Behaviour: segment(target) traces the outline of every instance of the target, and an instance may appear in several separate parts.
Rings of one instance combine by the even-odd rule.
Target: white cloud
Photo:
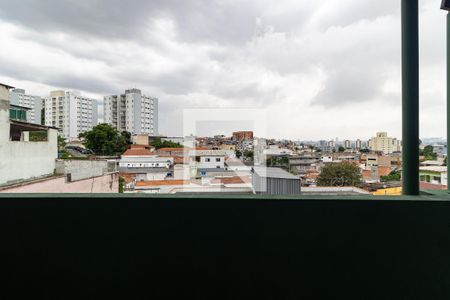
[[[56,88],[76,89],[101,99],[103,95],[117,93],[134,86],[160,99],[160,130],[166,134],[180,134],[182,109],[198,107],[267,107],[271,111],[269,134],[274,137],[298,138],[303,139],[356,138],[367,139],[379,130],[385,130],[400,138],[401,133],[400,54],[400,28],[399,3],[391,0],[364,2],[358,0],[333,1],[237,1],[184,1],[180,6],[178,1],[133,1],[132,5],[120,0],[114,5],[107,1],[96,1],[94,6],[86,6],[79,0],[71,12],[59,12],[68,15],[55,17],[55,9],[69,4],[66,0],[43,4],[36,0],[26,0],[28,5],[16,6],[17,2],[6,0],[0,4],[0,32],[4,46],[0,47],[0,80],[43,96]],[[445,17],[434,0],[421,1],[421,136],[445,136]]]

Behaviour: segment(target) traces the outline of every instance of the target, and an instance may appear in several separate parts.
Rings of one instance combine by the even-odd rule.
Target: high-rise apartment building
[[[41,124],[41,97],[37,96],[27,95],[24,89],[14,89],[10,91],[9,98],[10,104],[25,107],[31,109],[27,111],[27,122],[37,124]]]
[[[362,141],[359,139],[357,139],[355,143],[355,148],[357,149],[361,149],[362,147]]]
[[[50,93],[50,97],[45,98],[44,104],[45,108],[45,126],[51,126],[58,127],[63,137],[71,140],[78,139],[78,135],[91,129],[98,123],[98,109],[97,100],[82,96],[78,91],[61,91],[53,91]]]
[[[370,150],[383,152],[385,154],[390,154],[394,152],[398,152],[401,151],[401,141],[397,140],[396,138],[388,137],[387,133],[385,132],[378,132],[375,137],[371,138],[369,141],[369,146]]]
[[[345,140],[344,145],[345,149],[350,149],[351,147],[351,141],[349,140]]]
[[[133,134],[137,134],[158,135],[158,99],[151,97],[142,94],[141,90],[137,89],[128,89],[124,94],[107,96],[104,97],[104,122],[110,124],[119,131],[127,131]]]

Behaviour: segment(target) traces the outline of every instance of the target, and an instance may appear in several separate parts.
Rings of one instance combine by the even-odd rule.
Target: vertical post
[[[450,130],[450,11],[447,15],[447,175],[447,179],[450,173],[450,163],[448,160],[449,152]],[[448,192],[450,192],[450,182],[447,182]],[[446,180],[449,181],[449,179]]]
[[[419,27],[418,0],[401,0],[402,34],[402,112],[403,166],[402,170],[403,186],[403,195],[419,195]]]

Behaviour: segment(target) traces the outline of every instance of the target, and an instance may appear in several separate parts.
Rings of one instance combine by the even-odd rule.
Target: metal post
[[[450,11],[447,15],[447,174],[450,174],[450,163],[448,160],[449,151],[450,131]],[[448,192],[450,192],[450,185],[448,181],[447,185],[448,189]]]
[[[403,156],[403,166],[402,170],[403,186],[403,195],[419,195],[419,47],[418,0],[401,0],[402,32],[402,134],[403,146],[402,150]]]

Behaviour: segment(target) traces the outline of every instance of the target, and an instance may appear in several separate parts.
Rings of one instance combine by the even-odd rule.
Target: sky
[[[322,0],[150,0],[1,0],[0,5],[0,82],[26,89],[29,94],[47,96],[52,89],[78,90],[86,95],[100,99],[105,95],[123,93],[125,89],[137,87],[145,94],[159,98],[159,130],[163,135],[179,135],[183,133],[182,125],[183,109],[203,108],[267,109],[267,137],[307,140],[332,139],[368,139],[379,131],[386,131],[392,136],[401,138],[401,78],[400,1],[386,0]],[[446,136],[445,113],[445,13],[439,9],[440,0],[420,0],[420,92],[421,100],[420,137],[442,137]]]

